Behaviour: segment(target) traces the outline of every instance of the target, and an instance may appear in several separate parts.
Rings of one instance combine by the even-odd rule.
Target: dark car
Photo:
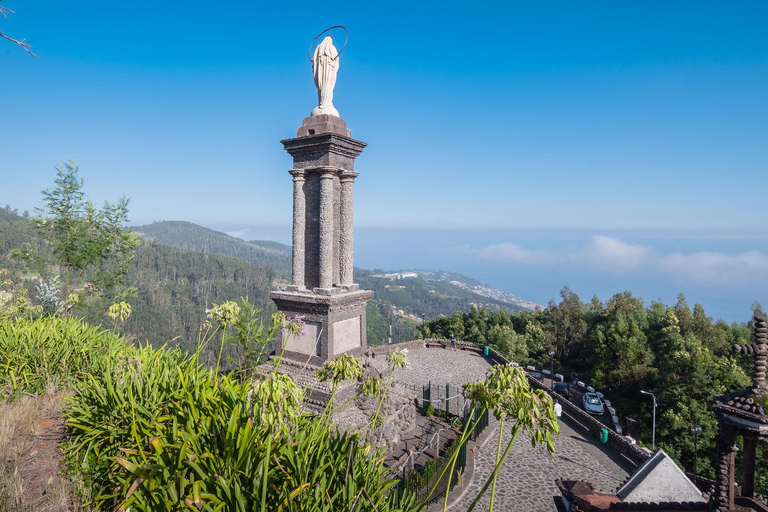
[[[531,371],[529,374],[530,377],[539,381],[543,381],[543,374],[537,371]]]
[[[568,383],[562,382],[556,382],[554,385],[554,390],[555,392],[560,394],[569,399],[570,399],[570,387]]]

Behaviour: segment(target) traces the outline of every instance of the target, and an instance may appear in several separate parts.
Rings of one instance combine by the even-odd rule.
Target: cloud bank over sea
[[[448,249],[456,254],[471,255],[481,260],[529,265],[556,265],[569,264],[617,274],[623,274],[638,271],[662,274],[678,282],[731,287],[738,287],[753,283],[768,283],[768,254],[757,249],[733,254],[711,251],[661,253],[653,248],[642,244],[629,243],[615,237],[594,234],[590,241],[576,250],[558,249],[527,249],[515,243],[507,242],[479,247],[462,244]]]

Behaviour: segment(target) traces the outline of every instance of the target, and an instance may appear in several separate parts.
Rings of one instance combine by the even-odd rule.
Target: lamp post
[[[690,430],[694,437],[694,458],[693,465],[694,481],[694,485],[697,485],[697,441],[698,437],[702,432],[702,428],[699,424],[695,424],[690,427]]]
[[[550,384],[550,389],[553,389],[554,385],[554,357],[556,353],[554,350],[550,350],[548,353],[550,357],[551,363]]]
[[[651,396],[653,399],[653,418],[652,437],[652,441],[653,449],[655,452],[655,433],[656,413],[657,401],[655,395],[649,391],[640,390],[640,393]]]

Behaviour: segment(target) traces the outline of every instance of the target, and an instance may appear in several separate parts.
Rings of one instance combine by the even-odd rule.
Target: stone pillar
[[[340,174],[340,284],[342,286],[351,286],[353,283],[353,190],[354,180],[358,173],[349,171],[346,171]]]
[[[735,490],[734,477],[735,479],[735,454],[738,449],[736,442],[736,436],[735,432],[721,423],[719,429],[716,440],[717,455],[716,462],[716,477],[713,510],[717,512],[729,512],[734,510]]]
[[[292,244],[292,284],[296,289],[305,288],[305,230],[306,204],[304,188],[305,179],[304,170],[300,169],[295,169],[289,172],[293,177],[294,186],[293,195],[293,221]]]
[[[743,439],[743,451],[744,449],[742,467],[742,490],[741,495],[746,497],[753,498],[754,496],[754,487],[755,465],[757,439],[753,437],[745,437]]]
[[[753,381],[754,387],[766,387],[766,372],[768,365],[768,318],[764,315],[755,313],[753,325],[754,349],[755,354],[754,359]]]
[[[326,289],[332,288],[333,284],[333,255],[334,229],[334,208],[333,199],[336,168],[332,167],[320,168],[320,196],[319,219],[319,288]]]

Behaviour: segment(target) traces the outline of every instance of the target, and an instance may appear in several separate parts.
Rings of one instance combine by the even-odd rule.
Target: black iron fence
[[[434,385],[431,381],[421,386],[422,398],[422,407],[426,409],[431,404],[435,410],[440,410],[446,413],[446,415],[455,415],[460,416],[469,404],[469,401],[464,397],[461,386],[453,385],[446,383],[443,385]],[[417,388],[409,384],[403,384],[406,388],[417,390]]]
[[[460,482],[465,469],[467,460],[466,456],[467,444],[469,440],[476,441],[479,435],[489,425],[489,415],[487,410],[482,412],[478,407],[467,409],[463,417],[462,429],[474,427],[466,441],[462,443],[460,438],[455,440],[439,458],[431,460],[422,468],[408,470],[405,464],[399,471],[400,480],[395,488],[397,495],[398,504],[406,493],[415,495],[418,502],[429,504],[433,503],[442,498]],[[455,462],[451,460],[456,453]],[[479,414],[479,421],[475,424]],[[425,386],[425,394],[428,392]]]

